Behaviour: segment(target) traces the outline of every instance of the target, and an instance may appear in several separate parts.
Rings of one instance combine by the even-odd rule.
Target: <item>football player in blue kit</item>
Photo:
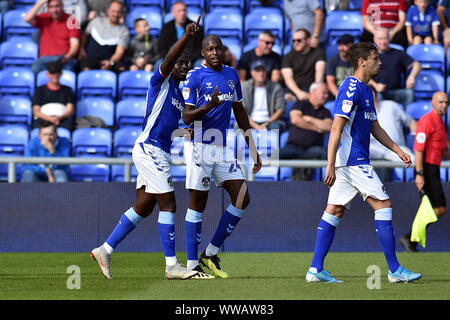
[[[383,250],[389,268],[388,277],[389,282],[409,282],[421,278],[421,274],[411,272],[400,265],[397,259],[395,251],[395,239],[392,224],[392,205],[385,188],[370,164],[369,159],[369,143],[371,134],[383,145],[398,155],[408,168],[411,164],[411,158],[396,145],[378,123],[373,100],[373,95],[367,84],[371,78],[377,75],[381,66],[377,48],[372,43],[362,42],[352,46],[350,53],[350,59],[355,71],[353,76],[350,76],[343,81],[339,88],[334,107],[335,115],[330,133],[328,148],[328,162],[324,182],[330,189],[326,209],[318,226],[315,251],[311,265],[306,275],[306,281],[311,282],[342,282],[323,269],[324,260],[334,238],[335,230],[354,196],[359,193],[362,197],[374,210],[375,228]]]
[[[116,227],[106,241],[99,247],[92,250],[91,256],[98,264],[102,273],[106,278],[111,279],[110,264],[111,255],[116,247],[143,219],[151,214],[157,202],[159,209],[159,213],[157,226],[162,244],[166,262],[165,275],[167,279],[214,278],[206,274],[201,274],[194,270],[189,270],[178,262],[175,251],[175,236],[174,219],[176,208],[176,202],[170,167],[170,149],[174,132],[178,129],[178,125],[184,105],[184,101],[179,86],[180,81],[184,81],[189,70],[189,57],[182,53],[190,38],[199,31],[198,21],[187,26],[184,34],[172,47],[158,69],[151,78],[147,93],[146,110],[141,133],[136,140],[132,153],[133,160],[138,172],[136,187],[137,191],[135,203],[121,217]],[[189,139],[192,132],[188,130]]]
[[[186,187],[189,191],[189,203],[185,220],[185,229],[187,260],[187,269],[203,271],[202,265],[211,270],[216,277],[227,278],[228,274],[220,267],[220,260],[217,255],[221,246],[226,238],[231,234],[242,217],[244,212],[250,201],[247,184],[233,151],[227,144],[227,130],[230,126],[231,111],[233,111],[239,128],[244,131],[244,136],[254,165],[252,170],[254,174],[260,170],[262,163],[250,132],[250,126],[247,114],[242,104],[242,95],[239,77],[235,69],[223,64],[224,56],[224,49],[221,39],[216,35],[210,34],[203,39],[201,52],[204,58],[205,63],[191,70],[184,83],[183,94],[185,101],[185,107],[183,111],[183,121],[194,128],[194,140],[185,143],[184,153],[186,164]],[[201,239],[202,216],[206,206],[212,176],[217,187],[223,187],[230,196],[231,202],[222,215],[212,239],[204,251],[198,257],[198,249]]]

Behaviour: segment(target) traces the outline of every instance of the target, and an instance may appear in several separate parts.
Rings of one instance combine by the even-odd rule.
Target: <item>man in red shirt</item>
[[[416,135],[414,144],[415,158],[415,183],[419,192],[423,189],[424,193],[429,197],[431,204],[438,219],[446,214],[446,200],[440,179],[440,165],[443,158],[450,159],[450,152],[446,151],[450,148],[450,142],[447,141],[447,135],[442,117],[446,114],[449,103],[447,94],[443,92],[436,92],[432,98],[431,104],[433,109],[419,120],[416,130]],[[411,252],[416,252],[417,242],[410,242],[411,231],[401,238],[400,242],[406,251]]]
[[[377,28],[385,28],[389,30],[389,39],[391,43],[402,45],[405,49],[408,45],[406,34],[405,25],[407,10],[407,4],[406,0],[393,0],[389,1],[379,0],[362,0],[361,13],[364,30],[360,40],[362,42],[364,41],[373,42],[373,37]]]
[[[77,61],[75,58],[77,55],[80,43],[80,28],[78,23],[73,23],[73,17],[64,12],[62,0],[38,0],[35,4],[27,13],[24,18],[25,22],[29,23],[34,27],[39,29],[40,33],[39,57],[32,66],[32,71],[36,73],[46,69],[47,63],[58,60],[63,65],[63,69],[75,71]],[[39,9],[46,3],[48,12],[38,14]]]

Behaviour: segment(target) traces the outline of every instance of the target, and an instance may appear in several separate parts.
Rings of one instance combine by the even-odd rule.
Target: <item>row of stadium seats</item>
[[[141,131],[141,127],[127,126],[114,131],[103,128],[88,128],[76,129],[72,134],[59,127],[58,134],[72,140],[72,157],[107,157],[130,158],[134,142]],[[0,156],[22,156],[28,143],[29,139],[37,135],[37,130],[35,129],[29,133],[27,128],[19,125],[2,125],[0,129]],[[71,181],[123,181],[123,166],[99,164],[100,165],[71,165]],[[259,153],[264,160],[272,157],[277,158],[277,151],[287,143],[288,132],[283,132],[280,136],[277,131],[265,130],[251,130]],[[227,145],[233,149],[237,158],[242,162],[248,164],[246,169],[250,169],[249,150],[242,135],[236,135],[233,130],[228,130]],[[287,167],[264,167],[255,176],[255,181],[289,181],[293,170]],[[391,180],[396,181],[413,181],[413,169],[396,168],[391,170]],[[175,138],[171,150],[172,159],[175,163],[183,159],[184,138]],[[181,165],[172,167],[173,178],[177,181],[185,179],[186,167]],[[325,174],[324,168],[314,169],[313,181],[321,181]],[[7,165],[0,165],[0,180],[7,180]],[[441,179],[446,182],[450,176],[445,169],[441,169]],[[20,164],[17,169],[17,180],[22,175]],[[137,172],[133,166],[132,171],[132,178],[136,180]],[[325,137],[324,145],[327,139]]]

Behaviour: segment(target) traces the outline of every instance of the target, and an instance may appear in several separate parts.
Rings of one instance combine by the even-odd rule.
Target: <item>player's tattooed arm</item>
[[[211,96],[211,100],[199,108],[197,108],[193,105],[186,103],[183,112],[182,116],[184,124],[190,124],[196,120],[200,120],[205,115],[212,109],[220,105],[222,102],[219,97],[222,93],[218,90],[218,86],[216,86]]]

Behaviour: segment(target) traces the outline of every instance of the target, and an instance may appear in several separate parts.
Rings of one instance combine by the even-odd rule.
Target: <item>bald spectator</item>
[[[286,101],[305,100],[309,98],[309,94],[308,91],[311,84],[315,82],[324,82],[326,65],[326,60],[324,51],[320,48],[315,48],[311,46],[311,37],[309,32],[304,29],[298,29],[293,35],[292,43],[293,47],[289,53],[282,58],[282,66],[281,71],[283,78],[285,84],[290,91],[285,96]]]
[[[171,12],[174,19],[164,24],[161,30],[158,45],[158,52],[160,57],[165,57],[171,47],[184,33],[187,25],[194,22],[187,17],[187,5],[182,1],[178,1],[172,4]],[[186,46],[185,51],[191,59],[191,65],[194,65],[197,60],[202,59],[201,50],[204,33],[204,29],[200,26],[199,32],[190,40]]]
[[[276,38],[270,31],[266,30],[267,31],[263,31],[259,34],[256,48],[250,50],[243,53],[239,61],[237,68],[239,77],[241,82],[247,80],[251,78],[250,72],[250,68],[251,64],[257,60],[263,60],[266,66],[266,70],[268,73],[269,79],[274,82],[279,82],[281,79],[281,56],[277,53],[272,50],[275,43]]]
[[[34,62],[31,68],[33,72],[37,74],[41,71],[46,69],[48,63],[57,61],[61,64],[63,69],[75,71],[77,64],[76,57],[78,53],[80,45],[80,29],[79,24],[73,22],[73,17],[64,12],[62,0],[38,0],[31,8],[24,17],[24,21],[39,29],[40,33],[39,55],[38,59]],[[47,6],[47,12],[38,14],[38,11],[46,4]]]
[[[324,106],[328,98],[328,89],[325,83],[313,83],[310,88],[310,94],[308,99],[296,102],[293,106],[289,114],[291,124],[287,143],[284,147],[280,149],[280,159],[326,159],[327,155],[327,151],[323,146],[323,140],[324,134],[330,131],[332,122],[331,113]]]
[[[414,101],[414,90],[415,80],[421,70],[421,65],[405,52],[401,50],[394,49],[390,47],[389,36],[389,31],[386,29],[378,29],[375,34],[374,40],[380,52],[379,57],[382,63],[381,68],[378,75],[369,82],[376,90],[379,100],[393,100],[401,104],[405,107]]]
[[[79,57],[81,70],[99,69],[106,70],[111,70],[117,73],[126,70],[122,60],[128,46],[129,36],[128,28],[121,22],[124,14],[124,9],[122,1],[113,1],[108,8],[106,17],[100,16],[96,17],[89,22],[84,33],[83,32]]]

